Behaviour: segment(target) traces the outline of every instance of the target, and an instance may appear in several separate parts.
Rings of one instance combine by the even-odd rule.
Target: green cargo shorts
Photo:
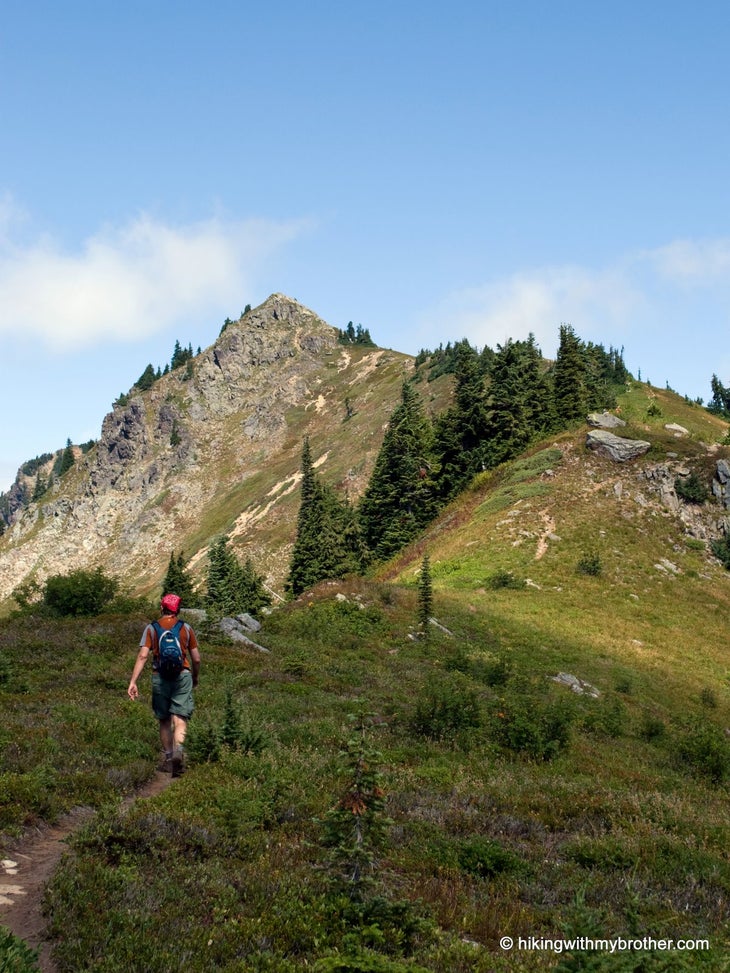
[[[192,675],[189,670],[184,670],[174,679],[163,679],[158,673],[152,672],[152,705],[153,711],[158,720],[165,720],[174,715],[189,719],[193,712],[194,707]]]

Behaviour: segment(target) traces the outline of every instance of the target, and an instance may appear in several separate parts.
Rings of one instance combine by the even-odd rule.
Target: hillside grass
[[[55,622],[16,618],[3,632],[1,829],[10,834],[84,802],[101,810],[81,832],[47,892],[47,910],[60,970],[369,970],[498,971],[560,968],[554,953],[500,950],[501,936],[642,935],[711,939],[713,951],[673,955],[674,969],[713,968],[727,945],[730,880],[727,839],[730,756],[722,728],[728,723],[726,687],[713,680],[713,660],[694,656],[698,682],[688,687],[672,664],[651,672],[634,657],[617,661],[577,628],[570,639],[556,631],[541,591],[499,589],[477,610],[461,592],[436,591],[437,618],[452,634],[434,628],[427,642],[416,638],[416,593],[413,586],[356,581],[321,587],[267,618],[259,638],[270,654],[250,654],[216,640],[204,639],[204,666],[189,738],[190,770],[166,792],[121,814],[118,799],[151,773],[157,753],[156,725],[147,707],[124,697],[142,618]],[[387,840],[359,897],[334,881],[321,822],[349,784],[340,754],[351,731],[349,717],[361,720],[369,745],[378,751],[387,815]],[[600,688],[600,698],[578,697],[549,678],[566,669]],[[219,745],[231,701],[239,719],[235,746]],[[662,955],[646,955],[642,969],[661,970]],[[327,957],[359,956],[343,966],[327,965]],[[715,698],[697,696],[699,686],[711,688]],[[530,613],[517,605],[537,598]]]
[[[147,704],[131,704],[124,695],[144,618],[111,616],[85,621],[11,618],[0,631],[0,830],[7,845],[25,829],[85,803],[100,813],[80,831],[46,892],[46,909],[60,970],[70,971],[325,971],[385,973],[529,973],[542,970],[724,970],[730,953],[730,738],[730,669],[727,658],[730,575],[658,500],[639,463],[620,467],[584,451],[584,429],[536,445],[518,461],[482,475],[412,546],[370,578],[321,585],[266,617],[257,639],[269,653],[249,653],[202,628],[203,669],[188,741],[189,771],[162,794],[121,812],[120,800],[153,773],[157,755],[157,727]],[[667,415],[650,427],[652,465],[675,461],[702,468],[726,426],[702,410],[636,383],[621,406],[636,436],[655,393]],[[708,939],[711,949],[680,952],[651,948],[620,954],[501,948],[502,937]],[[384,809],[361,815],[352,770],[343,757],[355,723],[382,792]],[[427,552],[431,565],[437,626],[418,632],[418,571]],[[333,847],[329,811],[350,807],[360,827]],[[341,867],[364,852],[362,880],[343,880]],[[598,693],[578,695],[554,679],[567,672]],[[673,420],[693,431],[680,440],[663,428]]]

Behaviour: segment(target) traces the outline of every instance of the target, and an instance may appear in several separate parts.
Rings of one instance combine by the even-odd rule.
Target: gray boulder
[[[261,623],[259,622],[248,613],[241,613],[234,618],[246,629],[251,632],[258,632],[261,628]]]
[[[617,462],[625,462],[645,454],[651,447],[651,443],[645,441],[624,439],[604,430],[597,429],[589,432],[586,438],[586,447]]]
[[[626,422],[618,417],[606,411],[599,413],[590,413],[587,417],[588,424],[595,427],[606,428],[613,428],[625,426]]]
[[[268,649],[258,644],[250,639],[238,618],[225,617],[220,620],[219,629],[233,641],[241,643],[260,652],[269,653]]]
[[[552,677],[553,681],[567,687],[573,692],[579,695],[587,695],[593,698],[599,698],[600,692],[596,687],[585,681],[569,673],[561,672]]]

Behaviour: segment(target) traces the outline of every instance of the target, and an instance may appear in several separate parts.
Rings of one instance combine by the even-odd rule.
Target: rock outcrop
[[[626,462],[645,454],[651,447],[651,443],[645,441],[625,439],[601,429],[589,431],[586,438],[586,447],[616,462]]]
[[[730,465],[725,459],[717,460],[715,476],[714,475],[711,488],[713,494],[723,505],[726,509],[730,509]]]
[[[624,420],[610,412],[605,411],[600,413],[590,413],[587,417],[588,424],[594,427],[605,428],[615,428],[627,425]]]

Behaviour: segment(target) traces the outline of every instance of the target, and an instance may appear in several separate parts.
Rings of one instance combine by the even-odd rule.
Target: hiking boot
[[[172,778],[181,776],[184,772],[183,752],[182,748],[177,747],[173,752],[171,763]]]
[[[157,769],[159,772],[166,773],[170,773],[172,770],[172,755],[168,755],[163,752],[160,757]]]

